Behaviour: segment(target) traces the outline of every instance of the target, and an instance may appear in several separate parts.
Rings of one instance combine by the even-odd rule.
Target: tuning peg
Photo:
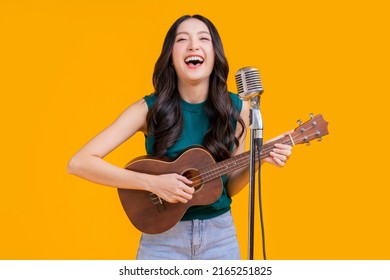
[[[316,136],[319,137],[320,137],[321,134],[320,131],[317,130],[315,133]]]
[[[322,140],[322,137],[320,137],[316,140],[319,142],[323,141]]]
[[[313,119],[314,116],[313,113],[310,113],[309,115],[310,119]]]
[[[304,136],[303,139],[304,142],[306,142],[306,145],[309,146],[310,146],[310,142],[308,136]]]
[[[298,125],[300,126],[302,124],[302,120],[298,119],[300,120],[297,120]]]

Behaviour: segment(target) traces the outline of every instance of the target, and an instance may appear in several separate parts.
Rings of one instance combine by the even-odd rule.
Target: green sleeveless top
[[[164,156],[171,158],[175,158],[182,152],[190,146],[197,145],[203,145],[203,140],[209,125],[209,120],[205,112],[205,102],[196,104],[189,103],[181,99],[181,103],[184,120],[184,125],[180,136],[176,143],[169,148]],[[218,216],[230,210],[231,200],[226,191],[226,176],[222,176],[223,186],[223,190],[222,194],[218,200],[210,205],[202,206],[193,206],[188,209],[182,218],[182,220],[207,219]],[[154,136],[145,135],[145,144],[147,155],[153,155]],[[235,109],[239,112],[241,112],[242,106],[242,101],[239,99],[237,94],[229,93]],[[156,100],[157,96],[153,94],[144,97],[149,109],[150,109]],[[234,129],[236,129],[236,123],[234,124]]]

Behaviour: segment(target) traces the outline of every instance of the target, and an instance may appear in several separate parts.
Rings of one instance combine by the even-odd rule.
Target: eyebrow
[[[183,34],[188,35],[189,35],[189,32],[183,31],[182,32],[178,32],[176,35],[176,37],[179,35]],[[211,34],[207,31],[200,31],[196,34],[207,34],[211,36]]]

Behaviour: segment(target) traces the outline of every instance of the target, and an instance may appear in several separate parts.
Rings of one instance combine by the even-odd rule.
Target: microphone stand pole
[[[255,197],[255,184],[256,162],[256,151],[260,154],[261,150],[263,134],[263,126],[262,119],[259,107],[260,100],[260,96],[256,96],[250,99],[250,103],[251,107],[250,112],[250,149],[250,165],[249,196],[249,227],[248,234],[249,232],[248,241],[248,259],[253,261],[254,243],[254,219]],[[261,165],[260,163],[258,167],[260,172]]]

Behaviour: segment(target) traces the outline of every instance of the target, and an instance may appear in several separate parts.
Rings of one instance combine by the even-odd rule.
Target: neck
[[[182,99],[189,103],[199,103],[203,102],[207,99],[209,87],[209,83],[208,80],[200,83],[193,84],[181,82],[178,83],[178,88],[180,95]]]

